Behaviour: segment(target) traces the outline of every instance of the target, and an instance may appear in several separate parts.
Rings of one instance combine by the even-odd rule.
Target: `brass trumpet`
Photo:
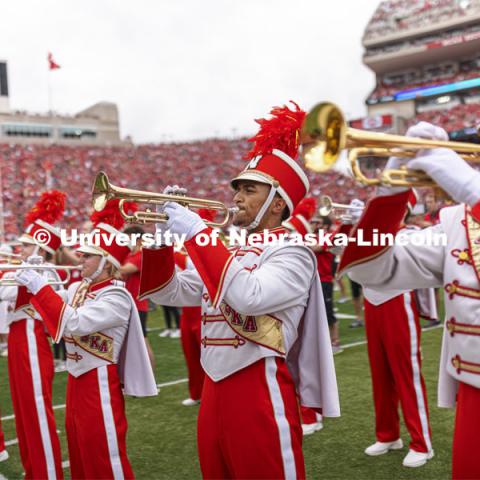
[[[52,270],[63,270],[67,272],[67,276],[65,280],[58,280],[48,279],[48,285],[65,285],[69,282],[70,278],[70,271],[79,268],[74,266],[40,265],[33,264],[31,265],[24,263],[20,264],[12,263],[4,263],[0,264],[0,272],[4,272],[30,269],[39,271]],[[17,283],[14,278],[0,278],[0,287],[9,286],[20,286],[21,284]]]
[[[383,172],[380,178],[370,178],[364,175],[359,164],[359,157],[369,156],[386,157],[393,156],[413,158],[419,150],[424,149],[444,147],[455,150],[467,161],[480,162],[480,146],[462,142],[457,142],[430,140],[375,132],[369,132],[348,127],[341,110],[334,103],[318,103],[307,115],[302,128],[301,140],[303,156],[306,168],[316,172],[324,172],[332,168],[338,159],[342,150],[349,149],[349,160],[354,177],[360,182],[366,185],[408,186],[419,187],[425,186],[437,187],[436,183],[427,175],[421,171],[409,170],[405,168],[387,170]]]
[[[127,222],[144,224],[151,223],[163,223],[168,220],[168,216],[163,213],[152,212],[149,208],[143,211],[137,211],[130,215],[124,210],[123,206],[125,201],[150,204],[161,205],[167,202],[176,202],[190,209],[197,209],[201,208],[215,210],[224,213],[224,218],[221,222],[205,221],[206,224],[215,227],[223,227],[229,222],[231,214],[238,210],[235,208],[229,208],[220,201],[202,199],[180,195],[164,194],[146,191],[137,190],[119,187],[110,183],[105,172],[99,172],[96,177],[94,182],[92,194],[92,205],[95,211],[102,211],[109,199],[120,199],[119,206],[120,212],[122,216]]]
[[[330,196],[324,195],[320,199],[320,204],[321,206],[318,211],[321,216],[327,216],[333,211],[338,209],[345,210],[362,210],[365,208],[360,206],[355,206],[333,202]]]

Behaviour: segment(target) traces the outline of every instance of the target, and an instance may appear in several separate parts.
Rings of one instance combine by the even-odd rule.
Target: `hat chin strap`
[[[264,203],[257,214],[257,215],[253,222],[251,222],[248,226],[244,227],[249,231],[256,229],[260,223],[267,209],[273,201],[274,197],[277,192],[277,188],[272,185],[268,196]]]
[[[91,282],[93,281],[100,275],[104,268],[108,257],[102,256],[100,260],[99,264],[95,272],[91,275],[90,276],[85,278],[84,280]]]

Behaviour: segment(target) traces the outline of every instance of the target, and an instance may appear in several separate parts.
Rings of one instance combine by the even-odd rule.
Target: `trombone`
[[[369,132],[348,127],[342,112],[334,103],[323,102],[316,105],[307,115],[303,124],[301,137],[302,153],[306,168],[319,173],[327,171],[333,167],[344,149],[349,149],[348,157],[354,177],[360,182],[367,185],[409,186],[416,187],[438,187],[436,183],[424,172],[404,168],[385,170],[379,178],[369,178],[362,172],[359,162],[359,157],[369,156],[382,157],[392,156],[413,158],[419,150],[424,149],[443,147],[452,149],[462,156],[465,160],[472,162],[480,162],[480,146],[462,142],[439,141],[374,132]]]
[[[333,202],[330,196],[324,195],[320,199],[320,204],[321,206],[318,211],[321,216],[327,216],[333,211],[338,209],[350,211],[348,210],[362,210],[365,208],[360,206],[355,206]]]
[[[53,271],[62,270],[66,271],[67,277],[63,280],[48,279],[47,283],[50,285],[66,285],[70,280],[70,271],[79,268],[74,266],[40,265],[24,263],[20,264],[16,264],[16,259],[14,263],[0,263],[0,273],[21,270],[35,270],[40,272],[47,270]],[[0,278],[0,287],[9,286],[22,286],[13,278],[4,278]]]
[[[221,222],[205,221],[206,224],[213,227],[223,227],[229,222],[231,214],[237,211],[237,207],[229,208],[223,203],[219,201],[195,198],[177,194],[164,194],[146,191],[136,190],[117,186],[110,183],[107,175],[103,172],[99,172],[96,177],[94,182],[92,194],[92,205],[95,211],[101,211],[109,200],[114,199],[120,199],[119,206],[120,213],[127,222],[144,224],[153,223],[165,223],[168,219],[168,214],[153,212],[149,209],[132,213],[131,215],[125,212],[124,205],[125,201],[158,205],[162,205],[168,202],[176,202],[190,209],[197,209],[201,208],[215,210],[220,212],[225,216]]]

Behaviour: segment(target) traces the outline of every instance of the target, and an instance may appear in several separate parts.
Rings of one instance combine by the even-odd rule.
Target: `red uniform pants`
[[[126,450],[127,421],[125,416],[124,399],[121,389],[116,365],[109,365],[94,369],[76,378],[71,375],[68,377],[66,407],[66,426],[70,463],[70,467],[72,479],[109,479],[134,478]]]
[[[194,400],[200,400],[205,374],[200,362],[201,348],[201,307],[183,307],[180,324],[181,334],[181,341],[188,371],[188,382],[190,398]]]
[[[431,434],[429,422],[429,414],[424,380],[421,372],[420,331],[419,319],[412,292],[397,296],[381,305],[375,306],[365,300],[365,314],[367,342],[373,388],[376,425],[376,439],[381,442],[392,442],[400,437],[398,406],[400,400],[405,423],[411,438],[409,448],[418,452],[426,452],[431,450]]]
[[[5,449],[5,440],[4,435],[1,424],[1,419],[0,421],[0,452],[4,451]]]
[[[453,479],[458,480],[478,480],[480,477],[480,443],[479,439],[480,425],[480,389],[474,387],[470,385],[460,382],[457,398],[457,402],[453,448],[452,475]]]
[[[206,375],[198,421],[198,444],[200,465],[204,479],[282,479],[305,478],[305,470],[302,449],[302,432],[297,397],[294,385],[284,360],[276,357],[270,357],[260,360],[220,381],[214,382]]]
[[[44,329],[43,322],[31,319],[26,319],[11,323],[8,339],[8,362],[9,378],[21,461],[25,472],[25,478],[62,479],[63,475],[60,445],[57,433],[52,403],[52,386],[54,371],[52,351]]]

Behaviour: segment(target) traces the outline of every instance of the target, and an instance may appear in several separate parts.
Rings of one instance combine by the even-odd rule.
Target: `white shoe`
[[[169,329],[165,329],[165,330],[160,333],[159,332],[159,337],[163,338],[170,337],[171,335],[171,330]]]
[[[422,466],[426,464],[428,459],[429,461],[434,455],[434,451],[432,450],[429,452],[417,452],[410,449],[403,461],[403,466],[408,467],[414,468]]]
[[[6,450],[4,450],[0,452],[0,462],[2,462],[8,460],[9,456],[8,451]]]
[[[182,401],[182,403],[183,406],[194,406],[200,404],[200,400],[194,400],[190,398],[188,398]]]
[[[344,350],[341,346],[337,345],[332,345],[332,351],[333,355],[339,354],[343,352]]]
[[[8,356],[8,349],[5,349],[1,351],[0,356],[0,357],[7,358]]]
[[[55,373],[63,372],[66,371],[66,362],[62,360],[55,360],[54,363],[55,367],[54,369]]]
[[[172,331],[170,335],[171,338],[179,338],[181,337],[181,333],[180,329],[176,329]]]
[[[403,443],[401,439],[391,442],[378,442],[378,441],[370,446],[365,450],[365,454],[372,456],[376,456],[384,454],[391,450],[398,450],[403,448]]]
[[[323,422],[319,421],[319,422],[308,424],[302,424],[302,426],[303,436],[307,436],[312,434],[318,431],[323,429]]]

